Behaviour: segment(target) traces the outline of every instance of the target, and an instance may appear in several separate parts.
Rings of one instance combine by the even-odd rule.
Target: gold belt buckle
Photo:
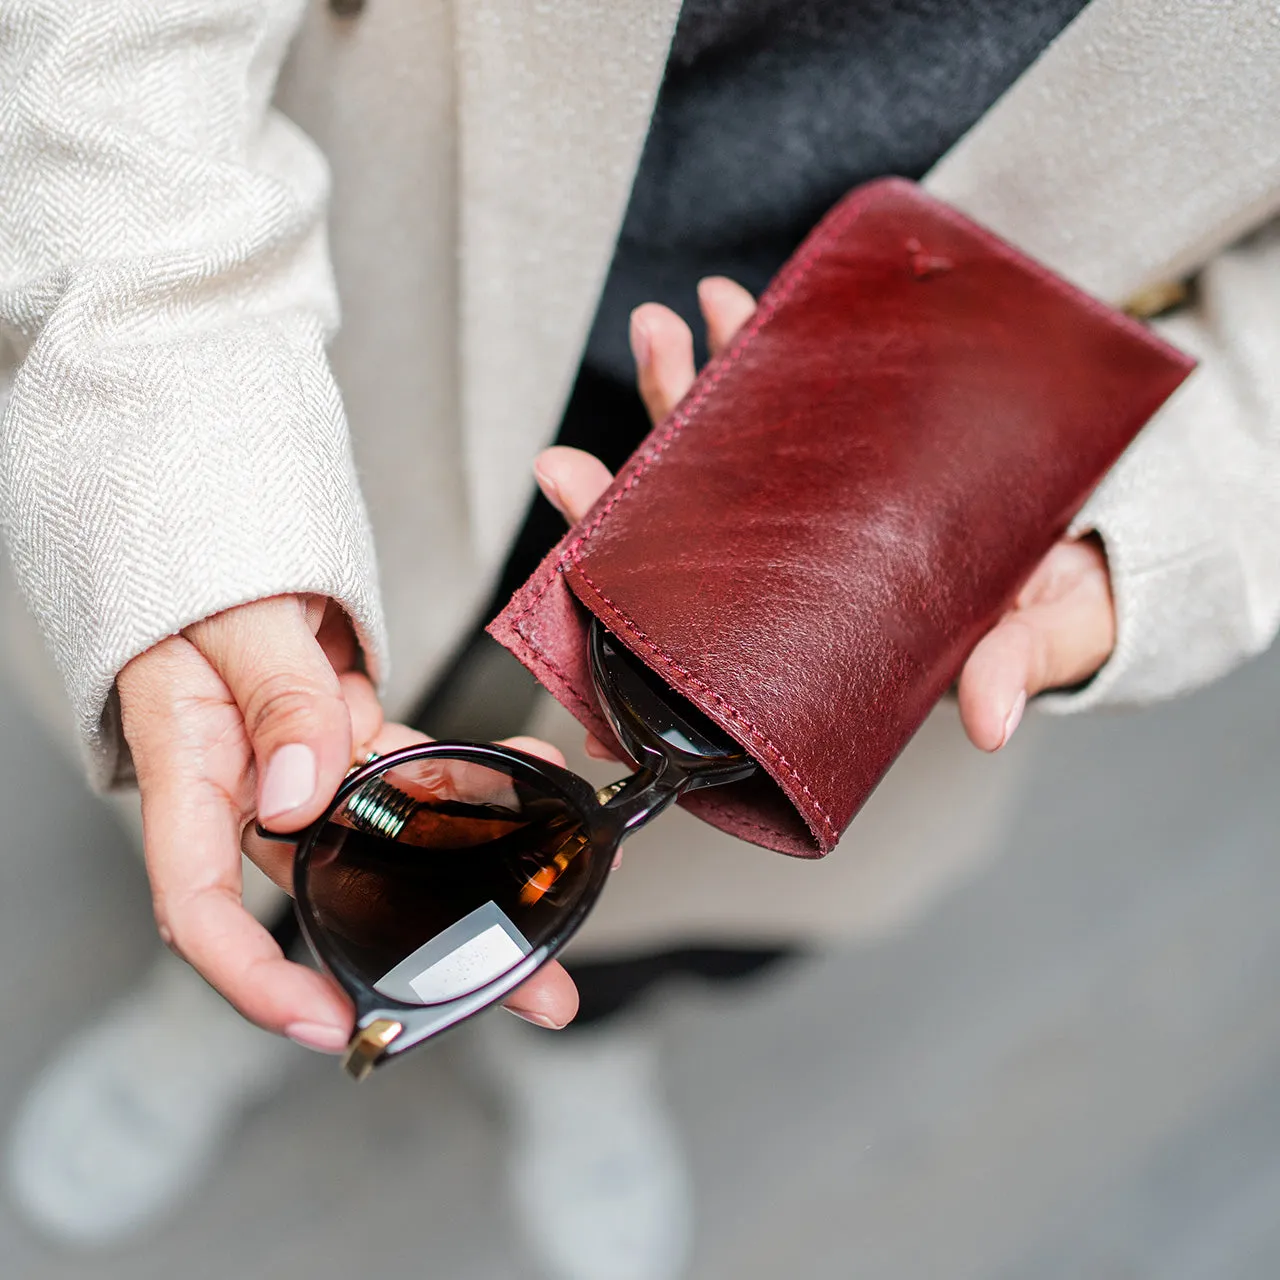
[[[1148,320],[1165,313],[1181,305],[1187,300],[1189,293],[1188,281],[1183,280],[1157,282],[1141,290],[1124,304],[1123,310],[1129,315],[1141,320]]]

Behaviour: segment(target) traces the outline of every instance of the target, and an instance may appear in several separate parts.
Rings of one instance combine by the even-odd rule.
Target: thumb
[[[596,457],[581,450],[563,446],[552,446],[539,454],[535,462],[535,476],[544,495],[571,525],[581,519],[613,481],[610,472]]]
[[[350,715],[338,677],[312,630],[319,615],[298,596],[284,596],[248,603],[196,624],[183,632],[219,674],[238,705],[257,765],[259,821],[271,829],[284,832],[296,831],[318,818],[351,764],[352,732]]]

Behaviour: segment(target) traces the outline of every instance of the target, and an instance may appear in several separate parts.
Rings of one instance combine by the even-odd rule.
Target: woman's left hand
[[[970,740],[981,749],[994,752],[1004,746],[1018,725],[1029,697],[1048,689],[1074,686],[1098,672],[1115,646],[1116,624],[1105,552],[1097,539],[1061,540],[1046,555],[1022,589],[1013,606],[974,649],[962,671],[958,688],[961,717]],[[631,342],[637,365],[639,391],[654,423],[665,418],[689,389],[695,377],[693,342],[688,326],[670,309],[652,302],[636,309],[631,318]],[[608,471],[597,459],[579,450],[555,446],[541,453],[534,468],[543,493],[571,523],[581,518],[612,480]],[[712,356],[720,353],[755,310],[755,299],[742,287],[722,277],[702,280],[698,292]]]

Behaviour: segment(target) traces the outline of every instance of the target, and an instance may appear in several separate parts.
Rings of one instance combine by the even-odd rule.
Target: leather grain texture
[[[770,286],[751,322],[640,447],[596,506],[556,547],[489,629],[596,735],[611,740],[594,702],[586,661],[586,609],[750,751],[764,768],[759,779],[686,797],[686,806],[718,827],[781,852],[811,856],[829,851],[991,625],[1128,444],[1194,365],[1139,324],[1081,292],[909,182],[889,178],[857,189],[832,210]]]

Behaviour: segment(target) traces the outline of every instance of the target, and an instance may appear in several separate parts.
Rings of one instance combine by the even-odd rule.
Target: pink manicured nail
[[[278,749],[269,762],[262,788],[259,810],[259,819],[266,820],[290,812],[309,802],[315,791],[317,780],[317,763],[312,749],[304,744],[288,744]]]
[[[651,340],[647,329],[633,311],[629,331],[630,343],[633,355],[638,367],[644,368],[649,364],[651,355]]]
[[[1021,721],[1027,701],[1027,695],[1025,690],[1020,692],[1009,712],[1004,725],[1003,737],[1000,744],[1001,748],[1006,745]]]
[[[548,1015],[526,1013],[504,1005],[508,1012],[521,1019],[532,1024],[548,1030],[563,1030],[565,1024],[554,1022]]]
[[[286,1027],[285,1033],[289,1039],[306,1048],[322,1053],[335,1055],[344,1051],[348,1043],[348,1036],[345,1031],[335,1026],[305,1022],[297,1022]]]

